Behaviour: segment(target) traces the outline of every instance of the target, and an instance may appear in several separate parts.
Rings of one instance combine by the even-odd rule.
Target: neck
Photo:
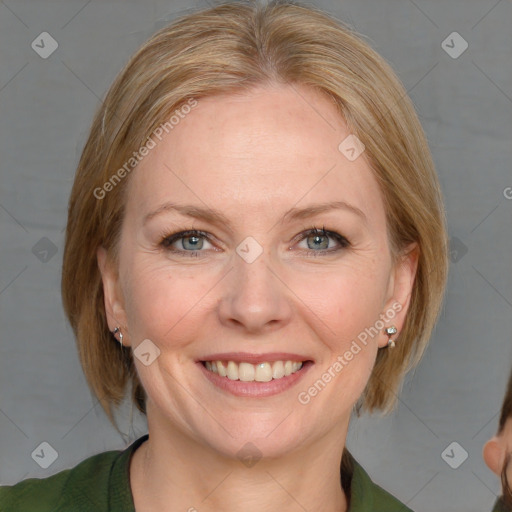
[[[243,463],[238,458],[227,457],[187,436],[183,432],[153,429],[148,415],[149,439],[140,446],[133,455],[130,467],[130,482],[137,512],[164,510],[168,511],[211,512],[222,510],[226,512],[254,512],[263,510],[273,512],[314,510],[320,512],[344,512],[348,511],[347,500],[340,483],[340,465],[348,424],[340,431],[330,433],[310,444],[306,444],[284,456]]]

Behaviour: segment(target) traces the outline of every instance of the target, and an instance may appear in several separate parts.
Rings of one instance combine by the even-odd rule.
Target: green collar
[[[372,512],[377,509],[381,512],[413,512],[373,482],[369,476],[353,457],[349,454],[353,469],[350,489],[351,495],[349,512]],[[129,471],[131,456],[140,445],[150,437],[148,433],[135,441],[117,456],[112,465],[109,478],[109,511],[135,512],[133,498],[129,482]]]

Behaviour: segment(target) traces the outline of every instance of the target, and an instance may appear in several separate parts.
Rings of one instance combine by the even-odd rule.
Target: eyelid
[[[313,235],[321,235],[336,240],[338,247],[318,250],[308,249],[299,249],[299,252],[304,252],[318,254],[334,253],[351,246],[350,242],[346,237],[335,231],[327,230],[324,226],[320,229],[315,226],[309,228],[304,227],[302,232],[296,235],[291,242],[295,244],[304,240]],[[196,236],[204,239],[213,244],[214,237],[207,232],[197,229],[189,229],[171,233],[163,232],[160,236],[160,245],[172,252],[180,254],[195,255],[207,251],[196,250],[170,249],[171,245],[180,239],[192,236]]]
[[[209,241],[212,241],[212,236],[207,232],[201,230],[195,229],[189,229],[187,230],[180,230],[170,233],[164,232],[160,235],[161,243],[168,242],[172,243],[179,239],[194,236],[201,237]]]
[[[321,229],[320,229],[315,226],[309,228],[303,227],[304,231],[299,234],[293,238],[292,242],[299,242],[305,239],[309,236],[314,235],[319,235],[328,237],[333,239],[337,241],[340,247],[336,248],[324,249],[316,251],[309,249],[302,249],[302,251],[310,252],[315,254],[330,253],[336,252],[341,249],[350,247],[351,245],[350,241],[347,238],[336,231],[326,229],[323,225]]]

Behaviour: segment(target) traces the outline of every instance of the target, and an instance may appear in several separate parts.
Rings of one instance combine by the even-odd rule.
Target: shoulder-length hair
[[[323,93],[336,107],[352,133],[361,140],[384,199],[390,244],[394,256],[415,241],[420,252],[417,272],[406,321],[394,351],[380,350],[372,373],[360,402],[362,409],[390,411],[396,402],[396,394],[405,372],[417,364],[429,340],[441,306],[447,271],[447,243],[442,196],[425,136],[406,91],[390,67],[363,39],[330,15],[313,8],[286,1],[273,1],[268,4],[232,2],[196,12],[181,18],[154,34],[132,57],[117,77],[95,115],[77,170],[70,198],[63,262],[62,291],[64,308],[76,336],[80,359],[88,383],[112,422],[112,404],[120,405],[130,382],[133,399],[140,411],[145,412],[145,393],[137,376],[131,353],[114,341],[107,324],[101,278],[96,259],[97,247],[104,246],[113,263],[117,263],[120,228],[123,221],[126,186],[130,175],[121,172],[135,151],[147,143],[151,134],[182,106],[215,94],[249,90],[255,85],[274,84],[305,85]],[[112,183],[114,175],[124,177]]]
[[[509,378],[505,395],[503,402],[499,420],[498,435],[503,434],[507,421],[512,418],[512,371]],[[501,478],[503,493],[503,501],[508,507],[512,507],[512,489],[511,484],[508,480],[507,475],[507,470],[511,462],[512,458],[511,454],[507,452],[501,474]]]

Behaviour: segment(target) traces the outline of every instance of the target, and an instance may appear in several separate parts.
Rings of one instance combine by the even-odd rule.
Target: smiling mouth
[[[236,380],[246,382],[267,382],[284,378],[301,370],[304,365],[308,363],[312,363],[312,361],[306,361],[300,362],[288,360],[281,360],[269,362],[263,362],[256,364],[252,364],[247,362],[221,361],[200,361],[207,370],[220,376],[232,380]]]

